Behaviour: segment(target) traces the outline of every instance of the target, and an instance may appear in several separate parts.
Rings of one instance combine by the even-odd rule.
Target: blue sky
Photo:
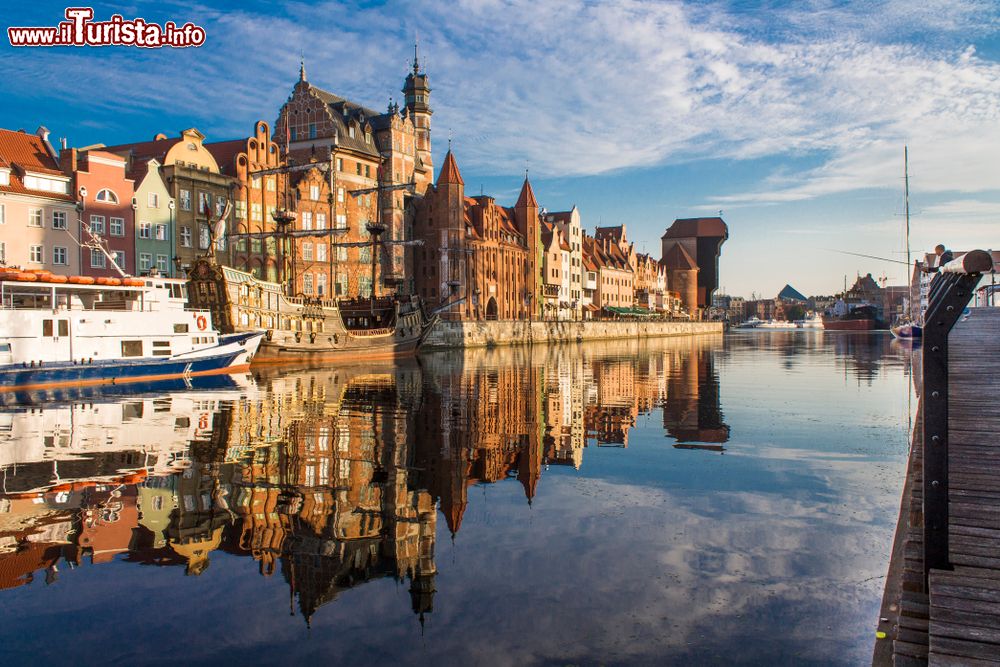
[[[0,127],[33,129],[42,123],[75,146],[141,140],[195,126],[215,141],[247,135],[258,118],[272,122],[295,81],[301,53],[313,84],[378,109],[398,98],[417,34],[433,90],[435,163],[441,163],[449,134],[469,191],[483,190],[512,205],[527,165],[541,205],[555,211],[579,205],[586,227],[624,223],[638,247],[659,256],[659,237],[674,218],[722,213],[731,230],[722,258],[722,283],[731,294],[773,296],[787,281],[806,294],[831,294],[860,271],[900,283],[905,267],[830,252],[839,249],[887,257],[903,258],[903,145],[910,145],[912,247],[923,251],[941,240],[953,248],[1000,247],[1000,4],[987,0],[894,0],[783,2],[501,1],[179,3],[162,1],[93,4],[97,20],[118,13],[161,23],[194,21],[208,31],[201,48],[144,50],[127,47],[14,49],[0,39],[0,65],[4,72]],[[56,25],[66,4],[36,2],[5,6],[4,25]]]

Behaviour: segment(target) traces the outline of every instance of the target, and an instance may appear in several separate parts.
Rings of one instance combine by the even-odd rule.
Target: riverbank
[[[716,334],[723,333],[723,324],[719,322],[632,322],[610,321],[499,321],[463,322],[442,321],[437,323],[423,344],[423,348],[438,349],[534,344],[572,343],[596,340],[628,339]]]

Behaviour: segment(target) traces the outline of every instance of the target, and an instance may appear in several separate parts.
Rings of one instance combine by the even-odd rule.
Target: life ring
[[[201,331],[205,331],[207,327],[207,319],[203,315],[199,315],[196,320],[196,324],[197,328]]]

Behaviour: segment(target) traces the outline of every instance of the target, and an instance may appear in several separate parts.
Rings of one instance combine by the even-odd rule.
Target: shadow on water
[[[883,571],[891,532],[880,512],[893,505],[902,451],[893,446],[903,420],[886,403],[901,386],[906,354],[882,336],[751,332],[737,335],[433,353],[396,365],[269,369],[219,387],[142,387],[142,393],[23,396],[0,412],[0,632],[12,664],[61,659],[69,643],[82,664],[118,657],[140,662],[251,660],[283,663],[306,659],[419,663],[446,660],[500,664],[563,662],[849,662],[871,650],[865,630],[880,587],[861,580]]]

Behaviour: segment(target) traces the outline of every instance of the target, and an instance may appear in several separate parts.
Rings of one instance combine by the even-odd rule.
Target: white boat
[[[770,320],[759,324],[759,328],[764,329],[791,330],[798,328],[794,322]]]
[[[185,281],[162,278],[95,278],[83,276],[65,277],[39,271],[0,270],[0,392],[46,390],[60,387],[141,382],[236,372],[247,369],[264,335],[262,331],[221,336],[214,327],[210,311],[186,309]]]
[[[754,316],[737,325],[736,324],[736,328],[756,328],[763,324],[761,320]]]
[[[811,329],[824,329],[822,315],[814,312],[810,316],[803,319],[795,321],[796,326],[800,328]]]

